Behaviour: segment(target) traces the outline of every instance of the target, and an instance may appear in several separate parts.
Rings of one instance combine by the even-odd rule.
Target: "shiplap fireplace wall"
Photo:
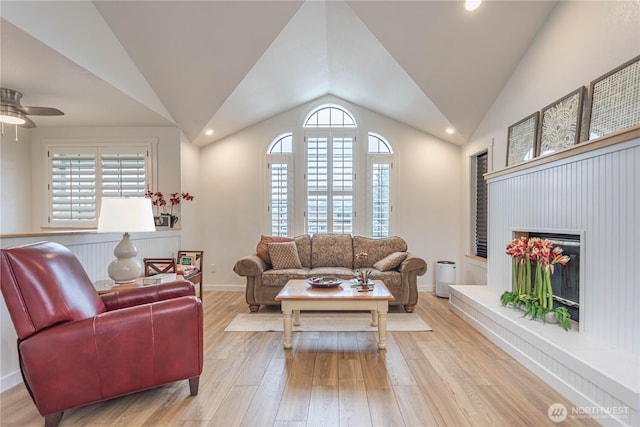
[[[500,292],[511,289],[511,259],[505,255],[505,247],[517,230],[555,230],[583,235],[583,277],[581,281],[581,311],[580,332],[594,337],[606,344],[640,357],[640,318],[637,305],[640,301],[640,263],[638,259],[640,252],[640,170],[640,138],[631,140],[537,166],[488,178],[489,198],[489,257],[487,285]]]
[[[599,411],[597,421],[605,425],[640,426],[640,126],[609,137],[575,146],[570,149],[520,165],[487,174],[489,198],[488,251],[487,286],[453,286],[450,291],[450,308],[495,343],[575,403],[579,407]],[[581,236],[580,323],[567,333],[557,326],[525,319],[514,310],[500,306],[499,295],[511,288],[511,258],[505,254],[506,244],[514,238],[514,233],[523,230],[541,230]]]

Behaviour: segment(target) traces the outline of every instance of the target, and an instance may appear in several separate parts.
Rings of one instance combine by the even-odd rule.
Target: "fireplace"
[[[554,272],[551,276],[551,282],[553,291],[554,307],[565,307],[571,315],[572,320],[579,322],[580,316],[580,260],[581,240],[580,235],[572,234],[541,232],[516,232],[516,237],[525,236],[531,238],[535,237],[551,241],[554,247],[558,246],[562,248],[565,255],[569,256],[570,260],[565,266],[559,265],[554,265]],[[533,280],[535,281],[535,270]]]

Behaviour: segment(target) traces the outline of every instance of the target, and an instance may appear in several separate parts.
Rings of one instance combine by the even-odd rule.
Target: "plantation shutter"
[[[329,149],[327,137],[307,137],[307,171],[306,175],[307,197],[307,232],[310,234],[321,233],[325,233],[329,231],[328,203],[329,197]]]
[[[91,227],[97,225],[99,202],[100,197],[116,197],[120,196],[145,197],[150,167],[148,157],[150,146],[92,147],[76,147],[50,146],[48,152],[50,165],[49,176],[49,211],[48,224],[57,227]]]
[[[390,216],[391,212],[390,195],[390,185],[391,157],[387,155],[369,155],[369,163],[368,167],[369,171],[368,200],[368,204],[370,211],[370,217],[371,237],[375,238],[388,237],[390,232]]]
[[[128,147],[119,150],[107,149],[103,149],[100,157],[101,195],[105,197],[127,196],[134,197],[144,197],[146,190],[146,178],[147,174],[146,153],[147,151],[145,147]]]
[[[475,168],[476,172],[475,181],[476,194],[475,207],[475,255],[483,258],[487,258],[487,240],[488,194],[487,185],[484,176],[488,171],[488,153],[486,152],[475,157]]]
[[[70,153],[63,149],[49,152],[50,164],[50,211],[49,222],[53,225],[67,225],[71,223],[79,224],[95,222],[97,218],[96,205],[97,182],[96,177],[96,165],[97,149],[78,150],[74,153]]]
[[[270,176],[271,199],[270,208],[271,234],[275,236],[289,236],[290,209],[293,207],[290,198],[290,194],[293,190],[293,177],[291,165],[291,156],[271,156],[271,163],[269,164]]]

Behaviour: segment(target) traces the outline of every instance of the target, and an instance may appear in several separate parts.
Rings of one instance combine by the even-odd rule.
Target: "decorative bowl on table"
[[[344,280],[334,277],[312,277],[307,279],[307,283],[309,283],[312,287],[317,288],[329,288],[338,287]]]

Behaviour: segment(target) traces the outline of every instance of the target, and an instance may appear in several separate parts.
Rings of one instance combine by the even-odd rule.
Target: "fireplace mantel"
[[[633,139],[640,138],[640,126],[636,126],[604,137],[581,143],[557,152],[542,157],[538,157],[526,162],[490,172],[484,175],[486,181],[491,179],[543,165],[559,160],[568,158],[592,151],[622,143]]]

